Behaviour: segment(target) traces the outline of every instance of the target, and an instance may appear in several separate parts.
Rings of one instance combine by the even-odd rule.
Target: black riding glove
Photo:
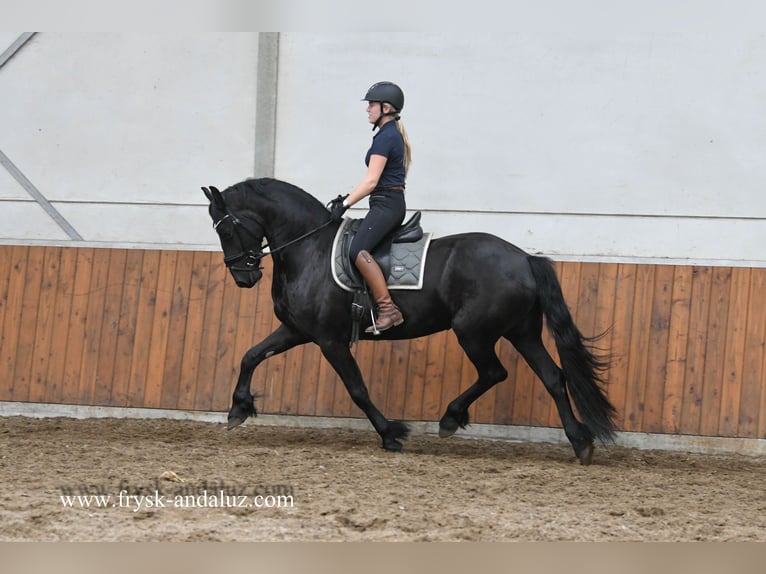
[[[343,215],[348,208],[348,206],[343,204],[344,200],[349,197],[349,193],[344,196],[338,195],[335,199],[331,200],[326,206],[329,211],[331,216],[334,221],[341,221]]]

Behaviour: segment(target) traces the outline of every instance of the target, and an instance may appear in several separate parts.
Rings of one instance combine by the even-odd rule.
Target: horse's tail
[[[563,296],[560,284],[551,260],[543,257],[529,256],[528,261],[537,286],[538,297],[549,328],[553,334],[567,386],[574,403],[583,421],[594,437],[604,442],[613,440],[615,431],[614,419],[616,412],[603,390],[605,384],[602,374],[608,366],[608,360],[596,355],[588,344],[599,338],[585,338],[575,324]]]

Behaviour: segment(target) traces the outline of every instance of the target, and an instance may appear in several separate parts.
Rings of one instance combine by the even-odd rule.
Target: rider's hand
[[[329,211],[331,216],[334,221],[341,221],[343,215],[349,206],[343,202],[348,198],[348,193],[345,196],[338,195],[335,199],[331,200],[326,206]]]

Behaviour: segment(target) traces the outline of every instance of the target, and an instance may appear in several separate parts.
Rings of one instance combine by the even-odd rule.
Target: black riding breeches
[[[371,193],[369,201],[370,209],[361,223],[351,244],[349,254],[351,262],[355,264],[358,253],[363,250],[371,252],[376,248],[383,238],[402,224],[406,213],[406,205],[403,191],[395,190],[382,190]]]

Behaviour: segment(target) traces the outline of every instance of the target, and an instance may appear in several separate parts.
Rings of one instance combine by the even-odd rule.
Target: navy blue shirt
[[[403,139],[394,121],[389,121],[382,126],[374,136],[371,146],[365,157],[365,164],[369,167],[370,155],[380,155],[386,157],[387,161],[376,187],[405,187],[405,148]]]

